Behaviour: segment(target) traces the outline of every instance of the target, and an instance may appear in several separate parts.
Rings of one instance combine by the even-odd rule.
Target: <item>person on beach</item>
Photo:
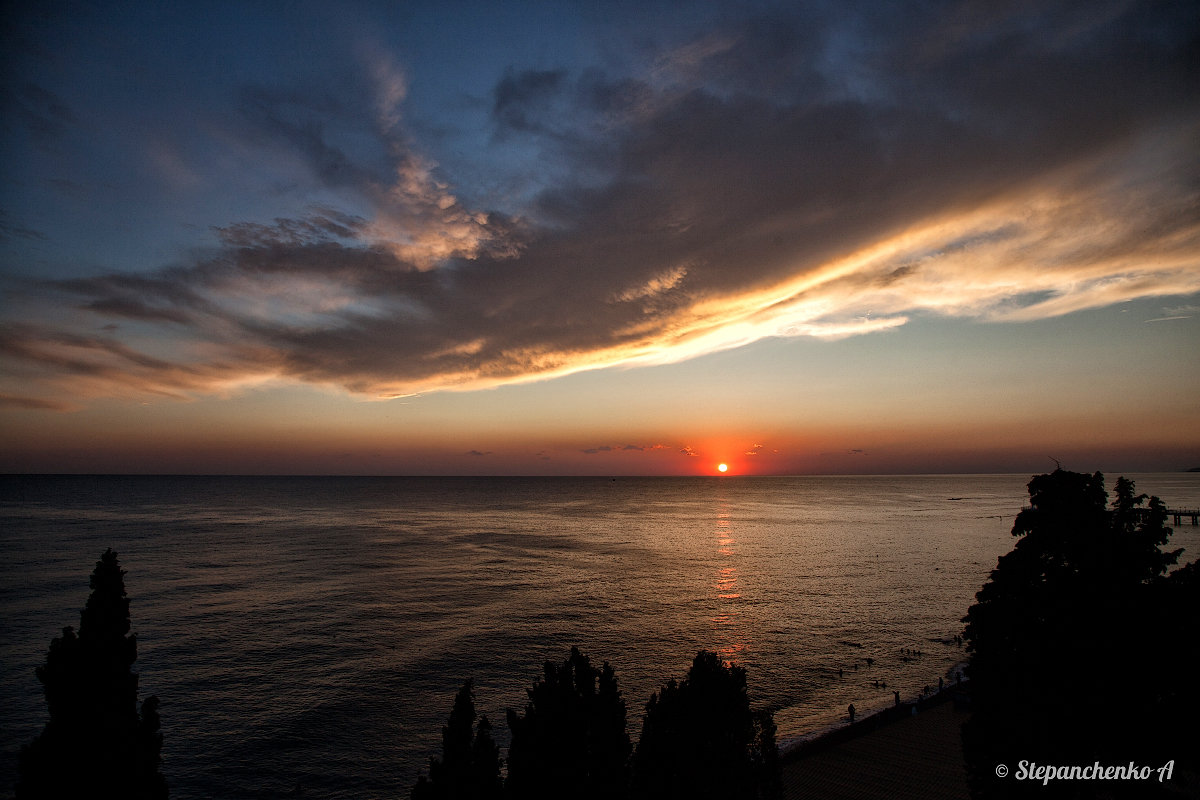
[[[900,706],[900,694],[898,690],[893,691],[894,697],[894,701],[896,706]]]
[[[853,723],[855,716],[855,706],[851,703],[848,708],[849,718],[850,722]]]
[[[943,678],[939,676],[938,685],[938,691],[939,693],[943,691],[944,684],[943,682]]]

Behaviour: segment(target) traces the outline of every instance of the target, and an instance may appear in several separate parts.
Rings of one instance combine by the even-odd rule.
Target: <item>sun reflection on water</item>
[[[722,497],[718,502],[714,532],[717,557],[717,568],[713,583],[716,599],[716,612],[712,618],[716,651],[725,661],[736,661],[739,654],[746,650],[749,640],[744,619],[738,607],[742,600],[739,578],[738,557],[729,501]]]

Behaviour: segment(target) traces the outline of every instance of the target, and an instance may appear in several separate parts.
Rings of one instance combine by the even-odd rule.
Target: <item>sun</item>
[[[722,473],[726,473],[728,469],[728,465],[724,463],[717,464],[717,470]]]

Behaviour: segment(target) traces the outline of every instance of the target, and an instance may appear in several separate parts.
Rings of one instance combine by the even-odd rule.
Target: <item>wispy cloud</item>
[[[1183,296],[1200,291],[1200,162],[1191,47],[1196,14],[1130,5],[1105,17],[1014,8],[991,13],[984,25],[969,5],[841,22],[780,17],[704,33],[655,59],[640,76],[510,71],[495,84],[492,121],[498,140],[527,142],[573,168],[525,206],[498,210],[469,207],[450,175],[421,150],[402,116],[408,78],[385,52],[367,50],[359,94],[244,86],[236,106],[241,134],[300,159],[329,192],[353,195],[355,211],[322,206],[270,222],[233,220],[216,231],[213,248],[147,274],[120,272],[38,285],[0,334],[9,395],[54,408],[63,398],[148,393],[186,397],[275,380],[321,383],[380,398],[544,379],[602,367],[672,362],[773,337],[805,336],[829,339],[886,331],[924,313],[1016,323],[1147,297]],[[384,157],[368,163],[354,155],[324,123],[332,118],[376,140]],[[28,89],[16,99],[44,124],[66,124],[72,117],[53,97]]]
[[[1200,312],[1200,307],[1192,305],[1176,306],[1163,309],[1164,316],[1153,318],[1145,321],[1149,323],[1158,322],[1172,321],[1191,318]]]
[[[666,449],[670,446],[659,443],[646,445],[631,444],[619,445],[601,445],[582,449],[581,452],[589,455],[593,455],[601,453],[620,452],[633,452],[640,453]]]
[[[42,410],[67,411],[78,410],[78,406],[67,402],[37,398],[4,395],[0,395],[0,407]]]

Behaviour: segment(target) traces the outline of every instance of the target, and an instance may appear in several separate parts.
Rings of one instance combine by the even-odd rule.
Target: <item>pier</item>
[[[1173,524],[1177,526],[1182,524],[1183,518],[1190,517],[1190,523],[1194,526],[1200,524],[1200,509],[1167,509],[1166,514],[1173,519]]]
[[[1183,524],[1183,518],[1189,518],[1192,525],[1196,525],[1200,524],[1200,509],[1168,509],[1164,510],[1166,515],[1173,520],[1173,524],[1177,526]],[[1144,520],[1148,515],[1150,510],[1146,508],[1136,508],[1134,511],[1136,520]]]

